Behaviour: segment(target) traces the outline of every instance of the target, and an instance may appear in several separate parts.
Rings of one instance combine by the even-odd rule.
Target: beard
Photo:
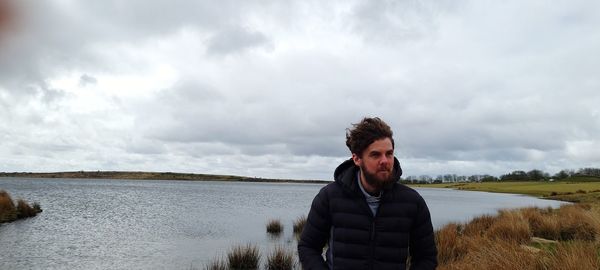
[[[377,189],[378,190],[380,190],[385,186],[393,182],[394,182],[393,173],[393,167],[388,170],[389,169],[381,169],[375,172],[370,172],[366,167],[361,165],[360,167],[363,174],[366,182],[371,186]],[[387,176],[379,176],[378,173],[383,172],[383,171],[387,172]]]

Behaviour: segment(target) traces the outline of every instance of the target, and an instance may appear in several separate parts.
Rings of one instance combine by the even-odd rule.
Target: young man
[[[352,154],[352,158],[339,165],[334,173],[335,181],[321,189],[313,200],[306,224],[299,240],[298,249],[302,269],[407,269],[407,257],[410,253],[410,269],[435,269],[437,265],[437,253],[429,210],[424,200],[415,190],[398,183],[402,172],[399,162],[394,156],[394,145],[393,134],[389,126],[379,118],[366,118],[346,131],[346,143]],[[321,254],[326,243],[328,245],[325,260]]]

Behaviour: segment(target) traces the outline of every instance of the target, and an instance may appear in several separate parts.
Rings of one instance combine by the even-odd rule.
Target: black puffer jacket
[[[411,264],[410,269],[435,269],[437,262],[437,254],[429,211],[422,197],[414,190],[396,182],[385,188],[376,215],[373,215],[357,182],[357,173],[359,168],[355,166],[352,160],[347,160],[339,166],[334,173],[335,181],[321,189],[313,201],[304,230],[301,235],[298,247],[299,256],[303,269],[405,269],[410,246]],[[399,180],[402,172],[398,160],[395,159],[394,176]],[[323,258],[322,251],[327,241],[326,262]]]

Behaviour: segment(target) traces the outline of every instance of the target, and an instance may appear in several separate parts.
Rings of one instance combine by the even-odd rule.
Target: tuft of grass
[[[489,238],[477,237],[473,239],[474,242],[468,252],[462,260],[457,261],[447,264],[440,264],[437,270],[446,270],[450,269],[457,270],[468,270],[472,269],[483,270],[495,270],[499,269],[508,270],[531,270],[544,269],[544,261],[542,257],[537,256],[536,252],[513,243],[501,240],[494,240]]]
[[[278,234],[282,232],[283,230],[283,226],[279,219],[272,219],[267,222],[266,229],[268,233],[274,234]]]
[[[293,251],[284,248],[278,245],[268,256],[264,267],[268,270],[292,270],[296,264],[295,259],[295,254]]]
[[[537,208],[526,208],[521,210],[522,215],[529,224],[532,232],[533,236],[546,239],[557,240],[560,238],[560,226],[557,220],[554,215],[551,215],[549,211]]]
[[[585,241],[570,241],[568,242],[562,242],[557,245],[556,250],[549,261],[549,267],[546,269],[553,270],[585,270],[600,269],[600,260],[598,256],[598,251],[600,247],[598,243],[596,243]]]
[[[465,242],[461,232],[462,225],[457,223],[450,223],[442,228],[435,232],[435,239],[437,247],[438,253],[438,260],[441,265],[447,264],[461,259],[468,251],[468,244]]]
[[[229,251],[227,255],[229,267],[231,269],[258,269],[260,259],[260,255],[258,247],[254,245],[248,244],[244,246],[236,246]]]
[[[9,194],[5,190],[0,190],[0,223],[15,221],[15,220],[23,218],[32,217],[43,211],[38,203],[30,205],[25,201],[19,198],[16,205]]]
[[[224,259],[220,258],[217,258],[213,260],[203,269],[208,270],[228,270],[229,268],[228,264],[227,263]]]
[[[528,243],[532,235],[532,233],[529,224],[523,217],[520,212],[516,211],[500,211],[500,214],[495,222],[490,226],[488,230],[485,234],[489,237],[494,239],[498,239],[506,241],[510,241],[515,242],[521,244]]]
[[[16,208],[14,203],[11,197],[6,191],[2,190],[0,190],[0,223],[14,221],[12,220],[16,220],[17,216]]]
[[[593,241],[600,232],[600,221],[594,217],[592,212],[579,205],[565,205],[560,208],[557,216],[560,227],[560,236],[561,240],[580,240]]]
[[[17,216],[18,219],[23,218],[32,217],[38,214],[41,210],[40,206],[36,203],[35,202],[33,206],[30,205],[25,201],[21,199],[18,199],[16,208]]]
[[[307,217],[305,215],[298,217],[293,223],[293,230],[294,234],[301,234],[303,230],[306,223]]]
[[[497,219],[498,218],[490,215],[481,215],[483,216],[476,217],[464,226],[464,234],[470,236],[482,236],[496,221]]]

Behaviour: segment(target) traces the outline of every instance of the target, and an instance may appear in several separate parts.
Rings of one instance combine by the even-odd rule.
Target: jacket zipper
[[[373,218],[371,225],[370,245],[371,254],[370,255],[370,269],[374,269],[374,265],[375,247],[375,228],[376,220],[377,219]]]

